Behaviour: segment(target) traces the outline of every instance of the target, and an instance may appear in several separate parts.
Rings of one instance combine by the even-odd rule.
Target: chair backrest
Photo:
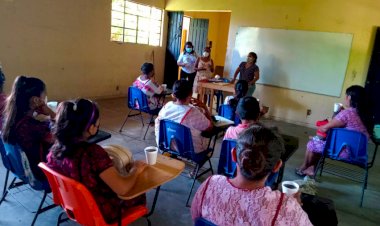
[[[238,125],[241,121],[237,114],[236,114],[234,109],[228,104],[223,104],[225,105],[220,105],[218,109],[218,115],[219,115],[230,120],[235,122],[235,125]]]
[[[131,86],[128,90],[128,106],[130,109],[139,110],[146,112],[150,110],[148,102],[147,97],[139,88]]]
[[[167,151],[171,153],[177,154],[183,157],[194,160],[194,151],[192,138],[190,129],[185,126],[170,120],[160,120],[159,141],[159,148],[162,150]]]
[[[228,140],[223,140],[221,147],[221,149],[218,167],[218,174],[221,174],[231,178],[235,175],[236,168],[236,164],[237,163],[232,160],[232,155],[231,151],[236,145],[236,140],[232,140],[226,139]]]
[[[4,144],[2,138],[0,138],[0,152],[3,164],[6,169],[11,171],[12,170],[11,165],[7,156],[6,157],[6,152],[4,146]]]
[[[15,145],[7,143],[3,143],[4,145],[5,155],[5,159],[6,157],[10,168],[9,169],[17,178],[30,185],[33,189],[38,190],[43,190],[50,191],[50,189],[49,185],[47,181],[43,181],[37,180],[34,176],[29,164],[29,162],[26,155],[23,151],[19,145],[15,144]]]
[[[199,218],[196,218],[195,222],[195,226],[216,226],[215,224],[201,217],[197,217]]]
[[[55,171],[50,168],[44,163],[40,162],[38,166],[41,168],[47,177],[53,193],[54,201],[58,201],[62,208],[66,211],[68,217],[82,225],[106,225],[105,221],[92,195],[86,187],[80,183]]]
[[[367,146],[368,142],[368,138],[362,133],[357,131],[340,128],[334,128],[329,130],[324,151],[324,156],[333,159],[360,166],[361,167],[366,167],[368,162]],[[342,157],[341,153],[345,148],[348,152],[348,156]]]

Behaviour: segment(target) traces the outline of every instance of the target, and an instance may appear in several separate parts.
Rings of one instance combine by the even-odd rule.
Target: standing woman
[[[177,63],[177,65],[182,67],[180,77],[182,79],[187,79],[190,83],[192,87],[193,85],[196,74],[195,66],[197,60],[197,56],[194,50],[193,44],[190,42],[186,42],[184,50],[179,57]]]
[[[253,52],[250,52],[247,57],[247,61],[245,62],[240,63],[234,74],[234,79],[233,77],[232,83],[234,83],[238,74],[240,73],[240,80],[245,80],[247,81],[249,86],[247,94],[248,96],[252,96],[255,90],[256,86],[256,82],[260,77],[259,72],[259,68],[256,64],[257,60],[257,54]]]
[[[193,93],[200,93],[200,89],[198,86],[198,82],[202,80],[210,79],[212,76],[213,71],[214,73],[214,65],[213,60],[212,60],[210,55],[211,49],[210,47],[205,47],[203,53],[202,52],[202,57],[198,58],[195,65],[196,75],[193,85]],[[206,96],[205,95],[202,102],[206,103]]]

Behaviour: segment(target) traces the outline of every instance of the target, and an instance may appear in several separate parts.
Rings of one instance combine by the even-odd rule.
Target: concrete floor
[[[375,201],[380,199],[380,162],[379,157],[373,168],[370,169],[368,187],[365,193],[363,208],[359,207],[361,188],[360,184],[335,177],[325,173],[318,184],[318,195],[334,200],[338,216],[339,225],[380,225],[380,202]],[[145,146],[155,145],[154,136],[154,127],[150,127],[145,142],[142,138],[145,132],[146,127],[142,128],[138,117],[129,119],[121,134],[119,130],[127,112],[125,99],[115,99],[98,101],[101,111],[101,128],[112,133],[112,138],[100,144],[118,144],[129,148],[134,154],[135,159],[143,159],[143,150]],[[150,218],[154,225],[192,225],[190,209],[185,207],[186,198],[192,183],[185,172],[174,180],[162,186],[155,212]],[[4,202],[0,206],[0,225],[29,225],[34,216],[33,212],[36,210],[42,194],[25,186],[18,189],[13,189]],[[314,135],[316,130],[291,124],[269,120],[262,120],[265,124],[276,125],[282,133],[299,137],[300,142],[299,148],[286,165],[284,180],[302,179],[294,174],[294,170],[302,161],[307,140],[310,135]],[[62,210],[58,207],[41,214],[37,220],[36,225],[46,226],[55,225],[58,216]],[[212,158],[213,168],[217,168],[220,145],[220,138]],[[0,165],[0,188],[3,188],[5,173],[4,167]],[[145,219],[140,219],[131,225],[147,225]],[[150,191],[147,196],[149,206],[153,199],[154,191]],[[369,144],[369,156],[371,156],[375,145]],[[61,225],[78,225],[73,222],[68,222]],[[196,189],[206,177],[196,183]],[[51,203],[51,199],[47,198],[46,204]]]

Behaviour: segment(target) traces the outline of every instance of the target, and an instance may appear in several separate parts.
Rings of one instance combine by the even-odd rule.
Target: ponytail
[[[280,136],[274,131],[268,128],[264,127],[260,125],[254,125],[241,133],[237,141],[237,158],[240,171],[241,175],[248,180],[255,181],[260,180],[266,177],[273,169],[276,164],[279,160],[284,150],[284,145],[282,140]]]

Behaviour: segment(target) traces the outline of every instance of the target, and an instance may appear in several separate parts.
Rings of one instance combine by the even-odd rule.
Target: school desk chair
[[[58,216],[57,226],[68,219],[61,219],[64,213],[67,213],[68,218],[82,225],[95,226],[106,226],[127,225],[142,217],[146,217],[149,226],[151,223],[147,216],[148,210],[145,205],[138,205],[129,209],[120,217],[119,221],[112,224],[107,224],[104,219],[100,211],[96,202],[91,193],[84,185],[77,181],[61,174],[48,167],[46,164],[41,162],[38,166],[42,169],[48,179],[49,183],[52,188],[54,200],[59,200],[59,204],[65,211]]]
[[[334,128],[329,130],[322,156],[315,170],[315,176],[320,169],[320,177],[323,171],[328,173],[361,183],[363,183],[360,205],[361,208],[363,204],[364,192],[367,187],[368,177],[368,170],[371,164],[368,160],[367,147],[368,141],[367,136],[360,132],[341,128]],[[342,162],[351,165],[351,167],[344,167],[340,165],[339,166],[330,162],[326,162],[326,159]]]
[[[143,118],[142,113],[146,113],[150,115],[151,116],[149,121],[147,125],[146,131],[143,138],[145,141],[145,138],[151,123],[155,123],[153,119],[155,115],[156,117],[161,109],[162,108],[150,109],[147,97],[139,88],[131,86],[128,90],[128,94],[127,103],[129,109],[130,109],[127,116],[120,129],[119,132],[122,132],[122,130],[129,117],[140,115],[142,126],[144,126],[144,122]],[[138,113],[132,114],[130,113],[133,111],[138,111]]]
[[[32,189],[39,191],[43,191],[44,193],[40,203],[32,221],[31,225],[34,225],[39,214],[57,206],[53,204],[43,207],[47,194],[51,192],[50,186],[47,181],[43,181],[36,179],[32,172],[26,155],[21,148],[17,144],[15,145],[7,143],[2,143],[4,144],[4,148],[1,153],[3,160],[4,166],[7,167],[7,172],[5,184],[5,189],[7,184],[9,174],[9,170],[14,175],[14,179],[11,182],[7,189],[3,191],[2,197],[0,201],[0,205],[5,199],[10,190],[20,186],[29,184]],[[16,183],[16,180],[21,181]]]
[[[172,155],[180,157],[188,160],[195,163],[195,173],[190,191],[186,202],[186,206],[189,207],[189,202],[196,179],[197,179],[206,173],[209,172],[213,173],[212,165],[210,160],[212,156],[214,149],[210,148],[199,153],[195,153],[193,143],[191,132],[189,128],[173,121],[167,120],[160,120],[159,139],[159,147],[161,151],[170,153]],[[209,162],[210,167],[200,173],[200,170],[206,162]]]

